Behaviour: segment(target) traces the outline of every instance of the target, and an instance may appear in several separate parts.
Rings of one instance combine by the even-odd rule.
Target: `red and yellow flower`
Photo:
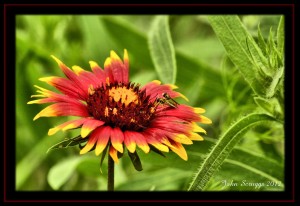
[[[59,90],[62,93],[58,93],[36,86],[39,94],[31,96],[41,98],[27,103],[30,104],[37,104],[52,103],[37,114],[34,118],[35,120],[41,117],[68,116],[78,116],[78,119],[68,121],[49,130],[48,135],[52,135],[60,130],[64,131],[76,128],[81,128],[81,138],[86,138],[87,142],[80,151],[80,154],[84,154],[94,149],[97,156],[101,154],[105,149],[109,149],[109,154],[115,162],[118,162],[118,153],[123,153],[125,148],[131,153],[136,152],[136,145],[147,154],[152,148],[164,152],[173,151],[183,159],[187,161],[188,157],[183,144],[189,145],[196,141],[202,141],[204,138],[197,133],[207,133],[196,123],[210,124],[211,120],[202,115],[205,111],[203,108],[196,108],[182,104],[171,104],[170,101],[174,102],[173,98],[181,97],[187,99],[181,93],[174,91],[177,87],[171,84],[162,84],[157,79],[151,82],[142,87],[138,84],[133,83],[129,81],[129,60],[127,51],[124,50],[123,62],[120,58],[113,50],[105,61],[103,70],[94,60],[89,62],[92,72],[87,71],[77,66],[73,66],[72,70],[57,58],[52,56],[67,78],[53,76],[51,77],[40,78],[40,80],[49,84]]]

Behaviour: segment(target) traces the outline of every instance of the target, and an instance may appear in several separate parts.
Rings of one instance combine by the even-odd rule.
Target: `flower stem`
[[[114,191],[114,162],[111,156],[109,154],[108,156],[108,183],[107,187],[108,191]]]

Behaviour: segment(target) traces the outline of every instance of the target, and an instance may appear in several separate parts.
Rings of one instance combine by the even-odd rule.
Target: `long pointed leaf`
[[[165,83],[170,83],[174,84],[176,80],[177,67],[176,66],[175,52],[171,37],[168,20],[168,16],[157,16],[154,20],[153,24],[149,33],[149,42],[148,40],[149,45],[150,53],[157,72],[161,80]]]

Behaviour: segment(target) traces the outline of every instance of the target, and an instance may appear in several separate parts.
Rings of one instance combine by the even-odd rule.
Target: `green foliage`
[[[89,70],[88,61],[93,60],[102,66],[111,49],[122,55],[124,47],[128,50],[130,63],[130,80],[143,85],[157,78],[164,83],[176,83],[179,92],[188,97],[189,103],[181,99],[175,99],[180,103],[205,108],[205,116],[212,118],[213,125],[199,125],[207,131],[207,135],[203,135],[204,141],[195,142],[191,145],[184,145],[188,155],[188,161],[184,161],[172,152],[164,153],[165,157],[152,151],[147,155],[138,148],[136,154],[129,156],[126,152],[115,167],[115,189],[122,191],[161,191],[170,190],[174,191],[187,190],[224,191],[284,191],[284,185],[284,70],[284,17],[259,15],[239,16],[232,15],[216,16],[183,15],[179,16],[130,15],[19,15],[16,19],[16,126],[16,189],[24,191],[36,190],[91,191],[106,190],[107,178],[107,156],[102,159],[92,152],[83,156],[79,155],[78,143],[85,144],[77,138],[79,134],[77,129],[65,133],[59,132],[51,137],[46,135],[49,129],[67,120],[66,118],[41,118],[34,122],[33,118],[45,105],[26,105],[34,91],[33,85],[38,85],[54,91],[53,87],[37,80],[42,77],[63,75],[55,62],[49,57],[54,54],[68,66],[77,65]],[[265,183],[259,186],[245,184],[250,182]],[[237,186],[229,186],[224,183],[237,183]]]
[[[170,83],[174,84],[176,80],[176,71],[177,73],[174,47],[171,38],[170,30],[169,29],[168,16],[157,16],[153,23],[153,24],[149,33],[149,47],[152,59],[159,77],[164,83]]]
[[[244,135],[247,130],[254,126],[262,121],[274,121],[273,118],[263,114],[251,114],[239,120],[228,129],[220,138],[216,144],[212,148],[212,149],[201,165],[201,166],[195,174],[195,175],[188,190],[204,190],[207,184],[210,179],[214,174],[214,173],[220,166],[231,152],[232,150],[237,144]],[[240,161],[236,161],[238,165]]]
[[[268,98],[273,97],[277,88],[276,88],[283,74],[283,68],[282,53],[280,54],[274,41],[272,32],[270,32],[269,38],[267,44],[263,39],[259,29],[258,34],[260,44],[260,48],[253,39],[240,20],[238,16],[233,16],[227,15],[225,16],[210,16],[209,19],[211,24],[226,50],[228,55],[232,61],[239,69],[255,93],[260,96]],[[282,27],[281,23],[278,30],[279,32],[280,48],[281,50],[283,46],[282,35]]]

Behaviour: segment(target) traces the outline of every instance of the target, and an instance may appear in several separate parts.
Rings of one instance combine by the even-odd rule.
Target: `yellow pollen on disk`
[[[108,107],[105,107],[104,114],[107,118],[109,115]]]
[[[113,114],[116,115],[117,113],[117,109],[115,107],[113,110]]]
[[[109,91],[109,96],[113,98],[115,102],[119,102],[121,99],[121,103],[124,103],[126,107],[127,106],[131,103],[138,104],[138,96],[132,89],[128,89],[125,87],[117,87],[119,88],[112,87]]]
[[[106,82],[107,86],[110,86],[110,82],[109,77],[106,77]]]
[[[93,95],[95,92],[93,85],[90,85],[88,89],[88,91],[89,95]]]

